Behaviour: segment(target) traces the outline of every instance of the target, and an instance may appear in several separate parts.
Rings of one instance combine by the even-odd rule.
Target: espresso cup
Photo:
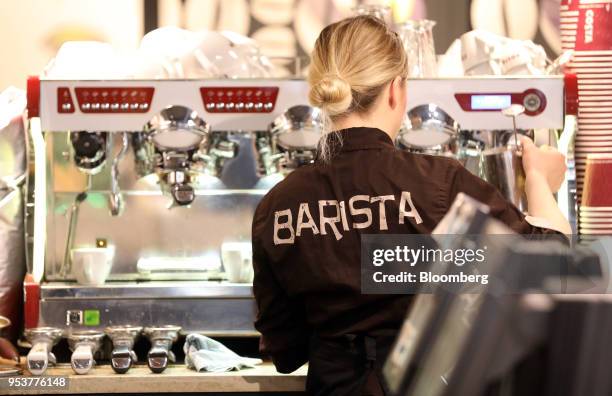
[[[227,243],[223,243],[221,247],[221,255],[223,264],[228,280],[233,283],[251,283],[253,279],[252,247],[251,243],[245,242],[231,242]]]
[[[99,248],[95,247],[83,247],[71,249],[72,271],[78,283],[84,285],[103,285],[111,271],[114,257],[114,247]]]

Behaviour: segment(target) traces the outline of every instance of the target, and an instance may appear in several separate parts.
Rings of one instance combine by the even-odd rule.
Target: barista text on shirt
[[[366,229],[376,225],[372,212],[371,206],[377,203],[379,216],[377,225],[379,230],[388,230],[385,202],[397,200],[394,195],[373,196],[365,195],[355,195],[348,200],[348,206],[345,201],[329,200],[318,200],[318,206],[319,220],[317,224],[311,213],[309,203],[300,203],[298,208],[295,226],[293,213],[291,209],[276,211],[274,215],[274,245],[295,244],[295,238],[300,237],[307,228],[314,235],[326,236],[330,231],[338,241],[342,238],[342,231],[347,231],[351,229]],[[406,218],[412,218],[416,224],[422,223],[422,219],[412,201],[410,192],[403,191],[399,198],[399,210],[396,218],[399,224],[404,224]],[[396,221],[392,217],[389,221]],[[325,212],[330,212],[326,217]]]

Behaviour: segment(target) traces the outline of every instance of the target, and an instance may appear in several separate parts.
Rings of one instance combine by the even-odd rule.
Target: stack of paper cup
[[[582,204],[580,208],[580,233],[584,236],[590,236],[595,237],[603,235],[612,235],[612,154],[589,154],[587,158],[583,192],[582,199]]]
[[[584,205],[585,176],[587,165],[587,156],[591,154],[612,154],[612,0],[561,0],[561,37],[564,50],[574,50],[574,56],[569,65],[570,71],[576,74],[578,78],[579,111],[578,118],[578,133],[575,140],[576,178],[579,204]],[[584,215],[582,209],[579,214]],[[581,216],[580,223],[584,223]]]

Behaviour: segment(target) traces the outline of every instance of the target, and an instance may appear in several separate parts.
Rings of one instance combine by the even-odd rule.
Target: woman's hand
[[[521,141],[523,152],[522,162],[527,178],[541,179],[546,180],[551,191],[554,193],[558,191],[565,177],[566,167],[564,155],[555,149],[549,146],[536,147],[532,140],[525,136],[521,136]]]

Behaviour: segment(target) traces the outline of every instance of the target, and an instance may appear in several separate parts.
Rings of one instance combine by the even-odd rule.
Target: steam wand
[[[524,106],[518,104],[514,104],[507,108],[502,110],[502,114],[508,117],[512,117],[513,122],[514,140],[515,146],[520,152],[520,147],[518,143],[518,137],[516,121],[516,117],[526,112]]]
[[[123,205],[123,201],[120,193],[119,180],[119,171],[118,167],[121,160],[127,152],[129,146],[129,142],[127,133],[123,131],[122,136],[122,145],[120,150],[116,157],[114,158],[111,171],[111,193],[109,197],[110,210],[111,216],[118,216],[122,209]]]
[[[78,221],[79,210],[82,202],[87,199],[87,192],[91,186],[91,175],[87,175],[87,188],[76,196],[74,201],[70,208],[70,215],[68,231],[64,255],[64,259],[59,270],[61,276],[64,278],[71,269],[71,265],[70,252],[74,243],[74,238]]]

